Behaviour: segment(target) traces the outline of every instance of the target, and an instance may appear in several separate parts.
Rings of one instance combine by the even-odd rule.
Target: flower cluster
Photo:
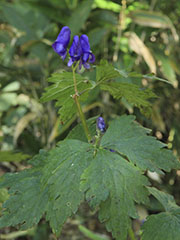
[[[95,59],[95,57],[92,53],[90,49],[90,47],[89,40],[87,35],[83,34],[79,39],[79,36],[77,35],[74,36],[72,44],[69,50],[70,59],[69,60],[68,65],[69,67],[75,62],[79,61],[79,69],[81,69],[82,65],[87,69],[91,68],[89,63],[94,63]],[[67,52],[67,48],[70,41],[71,32],[70,28],[66,26],[62,28],[56,40],[53,44],[52,46],[55,52],[61,56],[63,60],[66,58]]]

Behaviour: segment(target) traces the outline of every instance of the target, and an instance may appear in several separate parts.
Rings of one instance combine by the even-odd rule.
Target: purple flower
[[[85,68],[89,69],[90,68],[90,64],[88,63],[94,63],[95,59],[95,57],[92,53],[90,49],[90,46],[89,41],[87,35],[83,34],[80,38],[76,35],[73,40],[72,46],[70,48],[69,53],[71,58],[70,59],[68,63],[69,68],[75,61],[80,61],[79,64],[79,69],[81,69],[82,64]]]
[[[90,46],[88,36],[84,34],[80,37],[80,42],[82,49],[83,53],[82,57],[81,61],[82,60],[80,63],[84,65],[85,68],[89,69],[90,67],[89,62],[90,63],[94,63],[95,59],[94,53],[93,55],[90,49]],[[87,63],[88,61],[89,63]]]
[[[106,130],[106,128],[104,119],[101,117],[100,116],[97,120],[97,127],[103,134]]]
[[[69,50],[70,57],[71,57],[68,63],[69,68],[73,63],[73,62],[78,61],[79,61],[83,53],[82,50],[79,39],[79,36],[75,35],[73,39],[73,42]]]
[[[62,28],[56,40],[52,45],[53,48],[56,53],[60,55],[63,60],[65,59],[67,52],[67,47],[69,43],[70,39],[71,31],[69,28],[69,27],[66,26]]]

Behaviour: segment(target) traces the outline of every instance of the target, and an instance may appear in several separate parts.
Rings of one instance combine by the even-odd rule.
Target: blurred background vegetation
[[[126,102],[125,99],[115,100],[106,92],[100,93],[98,88],[82,107],[88,118],[102,113],[106,121],[117,115],[125,114],[135,114],[138,121],[144,126],[152,129],[152,134],[162,141],[168,144],[168,148],[173,150],[174,154],[180,156],[180,93],[179,89],[180,71],[179,65],[180,59],[180,47],[179,43],[180,29],[180,1],[174,0],[142,0],[138,1],[130,0],[93,0],[1,0],[0,7],[0,150],[0,173],[1,177],[5,172],[12,172],[19,171],[29,166],[27,160],[41,149],[49,149],[55,146],[56,142],[63,139],[78,121],[76,117],[65,123],[60,122],[54,102],[42,104],[39,100],[48,84],[46,79],[54,72],[61,69],[68,70],[67,66],[53,50],[51,46],[62,27],[66,25],[71,28],[73,34],[88,34],[92,51],[96,57],[96,65],[102,59],[106,59],[116,67],[125,72],[134,72],[131,77],[118,80],[132,82],[144,88],[151,88],[159,98],[153,100],[152,113],[150,117],[145,116]],[[76,240],[87,239],[102,240],[112,239],[110,234],[106,232],[104,226],[98,223],[97,215],[92,213],[86,204],[83,204],[76,216],[65,224],[60,240]],[[0,230],[0,239],[55,239],[47,223],[42,220],[37,228],[26,231],[19,231],[13,227]],[[161,176],[147,172],[153,185],[173,195],[180,205],[180,169]],[[150,213],[156,213],[162,209],[153,198],[151,206],[146,207],[138,206],[140,216],[139,220],[134,221],[134,229],[137,235],[140,234],[139,228],[142,220]],[[170,84],[150,79],[142,79],[137,73],[143,74],[154,73],[158,77],[166,79]],[[6,189],[1,189],[0,194],[0,208],[2,203],[8,196]],[[90,78],[95,77],[95,68],[92,67],[90,71],[84,73]]]

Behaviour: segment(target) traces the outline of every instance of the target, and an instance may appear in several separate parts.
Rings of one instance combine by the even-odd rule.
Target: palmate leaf
[[[37,224],[45,212],[46,216],[46,219],[49,220],[51,226],[54,233],[59,234],[63,225],[67,218],[77,211],[78,206],[83,199],[83,192],[79,191],[80,177],[87,166],[89,160],[92,158],[91,147],[88,143],[81,142],[77,140],[66,140],[54,149],[48,152],[42,151],[32,160],[34,167],[31,169],[23,171],[18,173],[5,175],[4,181],[1,183],[0,187],[8,187],[9,189],[10,198],[4,203],[3,208],[5,208],[3,215],[0,219],[0,228],[7,226],[14,226],[20,224],[23,229],[29,228]]]
[[[151,104],[148,100],[152,98],[154,98],[157,96],[149,89],[143,89],[141,88],[137,85],[129,83],[111,82],[109,83],[104,83],[100,86],[102,90],[109,91],[112,96],[116,99],[119,99],[123,97],[131,104],[134,106],[138,107],[143,113],[150,114],[151,110]]]
[[[179,166],[179,162],[174,158],[170,151],[163,149],[165,145],[155,140],[155,138],[148,136],[149,130],[145,129],[134,122],[134,116],[122,116],[111,123],[109,128],[102,138],[101,145],[97,150],[92,144],[73,139],[67,139],[62,142],[55,148],[47,152],[43,150],[29,162],[34,166],[32,168],[19,173],[9,174],[5,175],[4,179],[0,187],[8,187],[10,196],[3,206],[4,210],[3,215],[0,219],[0,227],[20,225],[23,229],[31,227],[38,223],[42,216],[45,216],[55,234],[59,235],[62,227],[67,218],[76,212],[85,195],[86,199],[94,209],[99,206],[99,217],[100,221],[105,223],[107,230],[112,231],[114,238],[125,240],[130,226],[130,218],[137,218],[135,203],[147,203],[149,192],[153,194],[158,200],[159,195],[149,190],[147,178],[143,174],[143,170],[147,169],[160,171],[160,169],[169,170]],[[167,209],[173,217],[179,214],[179,208],[174,207],[173,199],[168,198],[167,204],[165,200],[162,204],[167,205],[170,200],[172,208],[168,207]],[[110,152],[109,149],[113,149],[117,152]],[[77,136],[75,131],[71,136]],[[93,132],[95,126],[92,122]]]
[[[0,228],[8,226],[15,226],[20,224],[22,229],[27,229],[32,227],[38,223],[42,216],[45,211],[48,201],[48,196],[45,188],[42,192],[41,188],[40,177],[42,173],[38,171],[27,170],[14,174],[6,174],[4,181],[5,184],[1,184],[1,187],[9,187],[10,189],[9,191],[10,197],[3,205],[4,210],[3,215],[0,219]]]
[[[154,188],[152,188],[148,187],[149,192],[161,203],[166,211],[166,212],[161,213],[154,215],[149,216],[144,224],[142,228],[143,229],[142,240],[152,240],[150,239],[157,240],[165,240],[163,239],[170,240],[179,240],[180,234],[180,207],[176,205],[173,196],[170,195],[166,193],[160,191]]]
[[[95,157],[88,168],[87,168],[82,176],[81,189],[86,192],[86,198],[92,207],[97,207],[100,203],[100,208],[99,217],[100,221],[105,223],[108,231],[112,231],[113,235],[116,239],[120,239],[123,240],[127,239],[127,233],[130,226],[130,217],[135,218],[137,217],[136,210],[134,205],[134,201],[138,203],[147,203],[148,199],[148,191],[144,186],[148,185],[148,182],[145,176],[142,176],[141,172],[132,164],[127,161],[119,155],[115,153],[110,152],[109,150],[102,149],[97,152]]]
[[[101,61],[99,66],[97,66],[96,73],[96,84],[99,85],[100,83],[100,88],[103,90],[108,91],[115,99],[119,99],[123,97],[131,104],[139,108],[143,114],[149,116],[151,112],[151,103],[147,100],[157,97],[152,91],[151,89],[144,89],[135,84],[129,83],[126,82],[126,78],[130,75],[129,74],[123,71],[121,71],[115,68],[110,64],[109,65],[107,61]],[[108,81],[116,78],[119,77],[123,77],[125,80],[125,82],[108,82]],[[141,78],[143,78],[143,75],[139,74],[137,75]]]
[[[88,162],[92,159],[91,144],[81,142],[77,140],[67,140],[62,143],[51,153],[49,157],[50,161],[46,165],[43,170],[42,183],[44,187],[49,186],[49,191],[50,201],[48,207],[47,217],[46,218],[50,221],[50,225],[55,233],[58,235],[60,232],[62,226],[68,217],[77,211],[79,205],[83,199],[84,195],[82,191],[79,190],[80,178],[84,170],[88,166]]]
[[[134,121],[136,116],[128,115],[130,116],[123,115],[110,123],[110,125],[106,132],[102,138],[101,146],[118,151],[121,154],[125,156],[132,162],[136,165],[143,170],[147,169],[151,171],[155,171],[161,173],[161,169],[166,170],[164,171],[169,171],[173,168],[180,168],[180,163],[175,157],[170,150],[164,148],[166,145],[159,141],[158,141],[153,137],[148,135],[150,132],[150,130],[144,128]]]
[[[64,72],[60,73],[54,73],[48,80],[48,81],[54,83],[45,89],[45,91],[46,91],[41,98],[41,102],[46,102],[52,100],[56,100],[56,106],[60,108],[59,112],[61,121],[65,122],[66,121],[70,119],[77,111],[76,106],[72,97],[74,94],[74,88],[73,77],[72,72]],[[80,101],[82,102],[86,100],[88,96],[88,92],[84,93],[83,95],[84,90],[88,89],[91,87],[91,83],[86,79],[80,75],[76,73],[76,78],[78,91],[80,95]]]
[[[120,71],[119,71],[116,69],[110,64],[106,61],[105,60],[101,60],[100,65],[96,67],[96,81],[99,82],[104,82],[111,79],[116,78],[120,76],[121,76]]]

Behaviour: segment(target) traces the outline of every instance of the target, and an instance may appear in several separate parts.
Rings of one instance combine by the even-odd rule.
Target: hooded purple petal
[[[84,68],[88,69],[90,68],[90,64],[88,63],[94,63],[95,59],[95,56],[91,53],[90,46],[88,38],[88,36],[84,34],[79,38],[77,35],[74,36],[72,45],[71,46],[69,50],[70,58],[69,62],[68,63],[69,68],[75,61],[79,61],[79,68],[80,70],[83,64]]]
[[[90,47],[89,40],[87,35],[83,34],[82,36],[81,34],[80,41],[83,53],[89,53],[90,51]]]
[[[80,60],[80,59],[82,55],[82,50],[79,39],[79,36],[75,35],[73,39],[73,42],[69,50],[69,53],[71,58],[73,62],[76,61]]]
[[[61,56],[63,60],[65,59],[67,52],[67,47],[69,43],[71,34],[71,32],[69,28],[69,27],[66,26],[62,28],[56,40],[52,45],[53,48],[55,52]]]

